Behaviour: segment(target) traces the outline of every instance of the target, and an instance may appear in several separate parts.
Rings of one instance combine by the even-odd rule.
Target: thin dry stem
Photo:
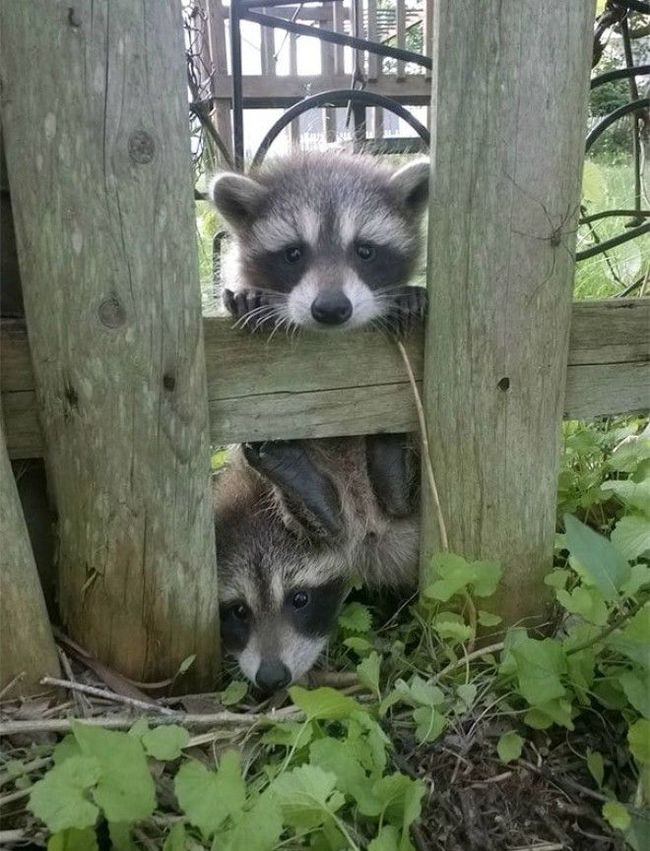
[[[130,706],[137,709],[144,710],[148,712],[157,712],[163,715],[171,715],[175,714],[172,710],[152,702],[152,703],[121,695],[92,686],[52,677],[44,677],[40,682],[44,685],[50,685],[64,688],[102,699]]]

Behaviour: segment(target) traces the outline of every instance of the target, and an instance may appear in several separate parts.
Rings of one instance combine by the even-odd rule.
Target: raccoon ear
[[[423,213],[427,203],[429,195],[430,165],[428,160],[419,160],[405,165],[392,175],[391,184],[398,195],[399,199],[406,210],[417,215]]]
[[[249,224],[257,215],[266,195],[266,189],[254,180],[241,174],[229,172],[215,176],[210,187],[210,195],[216,207],[226,220],[230,224],[235,228],[240,228]]]

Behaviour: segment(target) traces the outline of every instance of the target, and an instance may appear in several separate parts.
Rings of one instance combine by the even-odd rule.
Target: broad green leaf
[[[372,643],[366,639],[356,635],[348,638],[343,641],[343,645],[352,650],[360,656],[362,656],[373,648]]]
[[[474,595],[478,597],[488,597],[493,595],[496,591],[503,572],[501,565],[495,561],[477,561],[472,564],[475,571],[475,578],[472,585]]]
[[[602,754],[599,752],[588,749],[586,759],[587,766],[589,771],[599,788],[602,788],[604,777],[604,760]]]
[[[397,680],[395,684],[395,692],[399,694],[402,700],[412,705],[433,706],[438,706],[444,702],[445,698],[443,691],[438,687],[428,682],[416,674],[408,685],[404,680]]]
[[[650,720],[650,676],[647,670],[636,673],[632,671],[627,671],[619,675],[618,679],[631,705],[645,718]]]
[[[176,775],[174,785],[176,797],[189,822],[199,828],[203,835],[208,837],[217,830],[229,816],[234,817],[240,814],[245,802],[246,791],[240,768],[240,755],[234,751],[228,751],[222,756],[218,771],[211,771],[197,761],[184,762]]]
[[[456,691],[458,696],[466,708],[470,709],[474,703],[478,690],[476,685],[472,683],[464,684],[458,686]]]
[[[238,705],[248,692],[248,685],[245,681],[232,680],[225,690],[220,693],[220,702],[225,706]]]
[[[282,818],[278,802],[271,794],[262,794],[255,802],[252,808],[242,814],[237,823],[229,832],[226,841],[217,842],[219,837],[215,837],[215,845],[218,851],[276,851],[283,828]]]
[[[633,473],[643,461],[650,459],[650,425],[641,434],[635,435],[628,435],[614,450],[608,462],[609,468],[616,471]]]
[[[337,779],[333,773],[324,771],[317,766],[303,765],[281,775],[275,779],[269,788],[270,792],[279,804],[282,810],[284,822],[294,827],[310,829],[321,825],[344,804],[344,796],[335,790]]]
[[[133,839],[131,833],[131,825],[122,823],[112,823],[108,825],[112,851],[140,851]]]
[[[65,761],[49,770],[41,780],[37,781],[31,789],[28,807],[32,814],[45,823],[51,832],[65,831],[70,828],[82,829],[94,826],[99,814],[98,808],[89,798],[89,793],[99,779],[101,773],[99,764],[96,759],[84,756],[70,756]]]
[[[184,824],[181,822],[176,822],[172,827],[163,844],[162,851],[186,851],[186,842],[187,836]]]
[[[632,565],[630,577],[626,583],[622,586],[622,593],[626,596],[635,596],[640,589],[650,586],[650,567],[642,563]]]
[[[631,823],[631,818],[629,812],[622,804],[617,801],[608,801],[603,805],[602,812],[603,817],[607,820],[610,825],[616,829],[623,831],[627,830]]]
[[[148,721],[144,718],[140,718],[128,729],[128,734],[132,736],[141,740],[144,734],[149,731],[149,726]]]
[[[59,765],[72,756],[81,756],[81,751],[77,742],[73,734],[69,732],[55,747],[52,754],[54,764]]]
[[[362,685],[369,689],[380,697],[380,690],[379,685],[381,658],[374,650],[370,655],[361,662],[357,667],[357,674]]]
[[[368,851],[399,851],[399,843],[400,835],[398,829],[393,825],[384,825],[374,839],[368,844]]]
[[[557,589],[564,589],[570,576],[572,575],[571,571],[563,569],[555,569],[544,577],[544,584]]]
[[[336,775],[336,788],[357,802],[359,812],[363,815],[377,817],[381,810],[380,803],[372,793],[373,781],[369,777],[357,756],[353,747],[347,742],[328,737],[313,742],[310,748],[310,763],[320,768],[324,771]]]
[[[569,515],[565,515],[566,540],[568,549],[573,557],[577,559],[592,581],[600,590],[606,600],[615,600],[618,596],[618,591],[628,579],[630,574],[630,567],[626,559],[609,540],[598,534],[575,518]]]
[[[425,791],[422,781],[414,780],[400,773],[395,773],[382,778],[374,785],[374,793],[381,802],[385,820],[401,829],[401,837],[399,841],[399,848],[404,850],[410,847],[409,838],[409,829],[412,823],[419,817],[421,809],[421,800]]]
[[[650,644],[650,603],[648,603],[629,620],[622,629],[616,631],[603,640],[609,648],[617,651],[626,657],[646,668],[650,668],[650,654],[647,649]]]
[[[367,607],[356,601],[346,604],[338,618],[339,625],[350,632],[361,633],[366,633],[371,629],[372,623],[372,617],[370,611]]]
[[[490,627],[498,625],[502,621],[501,617],[497,615],[484,610],[479,610],[478,615],[478,623],[482,626],[486,627]]]
[[[563,699],[557,699],[534,707],[529,710],[524,717],[524,723],[535,729],[547,729],[554,724],[565,727],[570,730],[574,729],[572,718],[572,707],[570,701]]]
[[[179,665],[178,674],[179,675],[185,674],[193,664],[196,658],[196,654],[192,654],[184,659]]]
[[[54,835],[48,840],[47,851],[98,851],[97,841],[94,827],[88,827],[81,830],[73,828],[69,828]]]
[[[612,480],[601,483],[601,489],[607,493],[613,493],[623,502],[629,506],[638,509],[646,515],[650,514],[650,478],[639,482],[636,482],[630,479]],[[647,517],[645,522],[650,523]]]
[[[569,592],[561,589],[556,592],[557,600],[568,612],[582,616],[588,622],[601,627],[607,623],[609,612],[602,594],[598,588],[581,585]]]
[[[353,714],[347,723],[348,729],[348,741],[350,745],[355,747],[358,759],[371,774],[380,775],[385,768],[387,760],[386,750],[392,748],[392,742],[377,721],[366,712],[359,712]]]
[[[430,568],[432,580],[423,590],[423,597],[445,602],[459,592],[471,587],[475,595],[481,597],[491,596],[495,591],[502,573],[501,566],[496,562],[486,561],[469,562],[463,558],[451,553],[438,553],[433,557]]]
[[[186,729],[178,725],[165,725],[150,730],[143,734],[141,741],[148,755],[158,760],[165,761],[174,760],[181,756],[182,749],[186,747],[190,739],[190,735]]]
[[[527,638],[518,643],[511,652],[515,660],[519,692],[532,707],[564,696],[565,690],[560,677],[566,673],[566,658],[561,644],[553,639],[536,640],[531,638]]]
[[[636,761],[643,764],[650,764],[650,722],[646,719],[640,719],[631,725],[628,731],[628,743],[632,754]]]
[[[432,627],[441,639],[450,641],[454,644],[462,643],[472,638],[473,632],[470,626],[463,623],[460,623],[456,620],[448,620],[436,617],[432,624]]]
[[[341,720],[348,717],[355,711],[363,711],[362,705],[355,700],[330,687],[324,687],[308,690],[298,686],[294,686],[288,690],[294,704],[304,711],[307,717],[313,720]]]
[[[142,744],[138,739],[125,733],[98,728],[75,721],[72,726],[74,735],[84,756],[95,758],[100,765],[100,776],[93,794],[94,800],[101,809],[109,822],[126,823],[144,820],[152,814],[155,806],[155,786],[148,767]]]
[[[400,844],[400,851],[410,851],[412,846],[409,840],[409,827],[419,818],[421,811],[421,802],[425,794],[425,785],[419,780],[410,783],[405,793],[403,810],[402,831],[402,836]]]
[[[421,706],[413,711],[413,718],[417,726],[416,727],[415,735],[418,742],[422,743],[435,741],[442,733],[446,727],[446,716],[434,707]]]
[[[523,749],[524,739],[514,731],[510,731],[501,735],[497,744],[497,752],[502,762],[507,763],[519,759]]]
[[[611,535],[612,542],[625,558],[629,560],[634,560],[650,552],[650,517],[634,514],[629,514],[618,521]],[[628,593],[635,593],[635,591],[628,591],[625,583],[622,589]],[[648,570],[647,566],[637,565],[637,567],[644,567]]]

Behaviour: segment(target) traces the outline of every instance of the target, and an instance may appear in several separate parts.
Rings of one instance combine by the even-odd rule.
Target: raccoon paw
[[[268,311],[263,308],[269,308],[271,303],[266,293],[255,289],[246,289],[235,292],[224,288],[223,295],[224,305],[233,318],[244,327],[251,331],[256,331],[266,323]]]
[[[407,285],[399,289],[393,297],[391,305],[386,318],[390,329],[397,337],[405,337],[420,326],[426,314],[427,300],[427,291],[424,287]]]

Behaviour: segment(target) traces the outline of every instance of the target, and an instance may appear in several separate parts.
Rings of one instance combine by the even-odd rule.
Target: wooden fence
[[[64,623],[74,638],[105,662],[141,681],[174,676],[183,657],[197,654],[184,688],[211,687],[218,664],[217,592],[208,482],[208,444],[257,438],[312,437],[415,428],[414,407],[404,368],[392,342],[371,333],[330,338],[306,335],[297,342],[238,334],[225,321],[200,318],[179,7],[175,0],[111,0],[67,2],[7,0],[0,6],[2,115],[27,321],[3,321],[0,354],[2,402],[8,451],[15,458],[44,454],[59,518],[59,585]],[[432,187],[429,248],[431,305],[424,340],[411,340],[409,352],[422,387],[433,459],[452,548],[470,557],[499,558],[507,570],[501,610],[509,622],[541,612],[543,574],[551,560],[561,417],[591,417],[640,409],[650,404],[649,302],[632,300],[571,306],[571,287],[590,60],[593,4],[550,0],[437,0],[432,16]],[[422,512],[423,562],[439,544],[427,499]],[[52,665],[51,642],[43,642],[41,664],[28,669],[27,684]],[[14,640],[11,621],[3,617],[1,643]],[[24,549],[24,528],[6,527]]]

